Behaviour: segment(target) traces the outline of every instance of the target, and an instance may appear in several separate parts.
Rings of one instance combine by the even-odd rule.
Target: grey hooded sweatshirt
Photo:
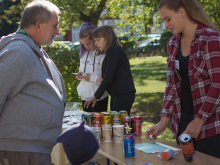
[[[29,152],[34,152],[50,154],[58,136],[61,132],[62,126],[62,121],[64,110],[64,105],[66,100],[63,80],[61,75],[56,66],[54,66],[58,73],[61,84],[58,88],[49,76],[38,57],[48,56],[42,54],[42,49],[35,44],[34,40],[23,34],[18,33],[14,33],[1,38],[0,43],[0,150],[8,151]],[[59,91],[63,91],[61,98],[57,92],[60,87]]]

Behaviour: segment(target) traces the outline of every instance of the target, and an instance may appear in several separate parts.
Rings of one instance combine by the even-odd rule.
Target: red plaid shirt
[[[193,100],[193,110],[194,118],[197,117],[205,121],[205,122],[198,137],[194,140],[197,140],[215,135],[216,134],[220,133],[220,108],[219,104],[220,100],[220,37],[219,33],[208,27],[204,25],[199,23],[192,42],[190,48],[190,55],[189,59],[188,68],[189,79],[191,87],[191,91]],[[179,74],[175,68],[175,62],[176,56],[178,51],[181,34],[176,34],[168,41],[167,52],[167,82],[164,97],[162,110],[161,117],[172,117],[172,124],[171,128],[173,132],[177,135],[178,131],[178,127],[180,122],[181,110],[181,74]]]

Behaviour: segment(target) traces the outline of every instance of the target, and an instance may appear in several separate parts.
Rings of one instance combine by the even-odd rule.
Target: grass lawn
[[[148,58],[130,59],[130,61],[131,69],[136,89],[136,96],[135,101],[132,107],[131,113],[131,117],[132,116],[140,115],[142,118],[142,123],[143,125],[142,130],[144,134],[148,128],[157,123],[160,121],[160,115],[162,107],[163,97],[166,84],[166,58],[162,57],[164,58]],[[170,128],[170,123],[169,126],[164,133],[157,137],[173,142],[175,142],[175,136],[172,132]]]

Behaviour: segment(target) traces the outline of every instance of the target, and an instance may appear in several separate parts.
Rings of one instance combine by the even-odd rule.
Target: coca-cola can
[[[142,135],[141,122],[141,116],[135,116],[134,119],[134,134],[139,136]]]

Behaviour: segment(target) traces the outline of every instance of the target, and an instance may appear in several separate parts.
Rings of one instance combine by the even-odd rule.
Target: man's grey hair
[[[36,22],[39,21],[43,23],[46,23],[50,21],[54,12],[58,14],[60,13],[60,11],[58,7],[54,4],[46,0],[34,0],[26,6],[22,14],[21,19],[20,27],[21,29],[28,28],[33,25],[35,25]]]

